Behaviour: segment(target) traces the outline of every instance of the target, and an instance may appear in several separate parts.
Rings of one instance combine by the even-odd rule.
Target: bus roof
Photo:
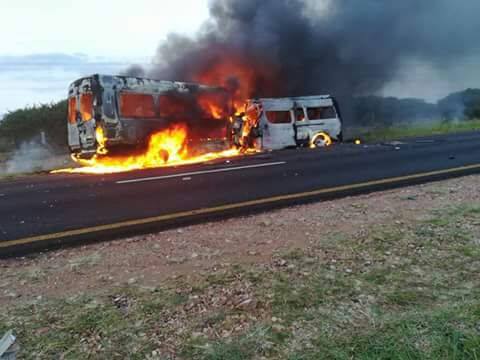
[[[251,99],[247,101],[247,104],[261,104],[265,110],[285,110],[293,108],[295,105],[304,106],[329,106],[333,105],[333,97],[329,95],[316,95],[312,96],[291,97],[275,98],[263,98]]]
[[[118,75],[93,74],[93,75],[81,78],[70,84],[70,89],[80,87],[84,84],[94,80],[102,87],[116,87],[117,89],[121,89],[131,91],[158,93],[170,91],[228,91],[224,88],[219,86],[211,86],[195,83],[181,82],[162,80],[158,80],[146,78]]]

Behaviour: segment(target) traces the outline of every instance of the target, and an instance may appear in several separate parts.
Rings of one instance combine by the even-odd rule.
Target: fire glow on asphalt
[[[217,159],[234,157],[242,154],[239,149],[229,149],[222,151],[205,153],[198,155],[191,155],[187,144],[188,132],[185,125],[175,125],[167,129],[156,133],[151,136],[149,142],[148,147],[145,153],[139,155],[123,156],[109,156],[104,154],[104,147],[99,145],[96,155],[89,160],[73,158],[81,167],[75,168],[71,168],[55,170],[51,173],[73,173],[96,174],[109,174],[144,169],[200,163]]]

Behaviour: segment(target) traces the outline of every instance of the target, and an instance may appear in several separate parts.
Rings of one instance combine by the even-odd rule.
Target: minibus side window
[[[336,112],[333,106],[327,106],[323,107],[313,107],[307,108],[307,114],[309,119],[312,120],[327,119],[336,118]]]
[[[266,116],[268,121],[273,124],[286,124],[291,123],[291,118],[290,111],[266,111]]]

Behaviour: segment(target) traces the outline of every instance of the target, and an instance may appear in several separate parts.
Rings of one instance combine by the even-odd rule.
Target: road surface
[[[310,201],[354,194],[480,172],[480,132],[414,139],[398,143],[365,145],[342,144],[326,149],[293,149],[182,167],[154,169],[107,175],[58,174],[54,175],[39,175],[0,182],[0,256],[6,256],[53,247],[63,244],[76,244],[158,230],[164,228]]]

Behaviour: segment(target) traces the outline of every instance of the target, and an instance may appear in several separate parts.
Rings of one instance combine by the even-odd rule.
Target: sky
[[[24,106],[61,100],[66,97],[68,85],[73,81],[83,76],[95,73],[116,74],[134,63],[148,65],[162,40],[171,32],[193,35],[208,17],[208,0],[136,0],[132,1],[118,0],[0,0],[0,33],[2,37],[0,44],[0,115]],[[400,69],[397,80],[387,85],[381,94],[402,97],[419,97],[433,102],[453,91],[463,90],[468,87],[480,87],[480,59],[472,59],[445,74],[435,71],[428,63],[408,62]],[[470,67],[471,71],[465,72],[465,67]]]
[[[208,17],[208,0],[136,0],[132,1],[118,0],[14,0],[0,0],[0,33],[2,37],[0,44],[0,114],[25,106],[59,100],[65,98],[69,83],[83,76],[95,73],[117,73],[132,63],[148,64],[160,42],[171,32],[186,34],[193,34]]]

